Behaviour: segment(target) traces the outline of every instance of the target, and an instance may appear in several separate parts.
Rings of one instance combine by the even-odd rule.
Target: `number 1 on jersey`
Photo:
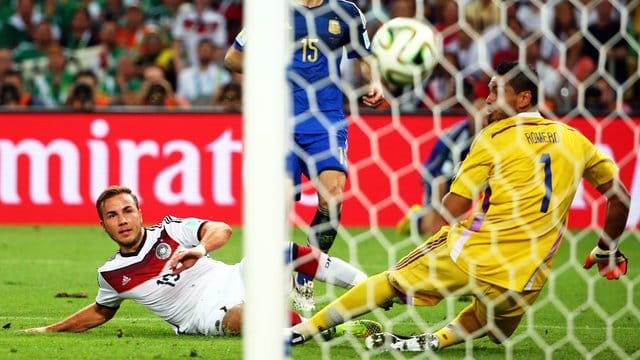
[[[544,176],[545,190],[545,194],[543,198],[540,210],[541,212],[546,213],[548,210],[551,197],[552,189],[552,180],[551,165],[551,161],[550,157],[548,153],[543,153],[539,161],[539,162],[544,163]]]

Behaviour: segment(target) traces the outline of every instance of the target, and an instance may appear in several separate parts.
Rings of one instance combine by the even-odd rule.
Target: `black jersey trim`
[[[202,239],[201,235],[201,231],[204,225],[208,223],[208,221],[203,221],[199,226],[197,231],[197,235],[198,241],[201,241]]]
[[[143,247],[146,241],[147,235],[147,229],[144,229],[144,233],[141,241],[137,249],[133,252],[124,254],[119,251],[118,251],[122,257],[133,257],[138,255]]]
[[[102,307],[114,310],[118,310],[120,306],[119,305],[115,307],[109,306],[102,304],[101,304],[96,301],[95,304],[101,307]]]

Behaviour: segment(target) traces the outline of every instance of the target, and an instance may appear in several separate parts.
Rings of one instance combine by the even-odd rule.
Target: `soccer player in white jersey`
[[[244,300],[244,288],[242,278],[243,262],[231,265],[213,259],[207,254],[226,245],[233,231],[226,223],[193,218],[180,219],[168,216],[159,224],[145,228],[142,224],[142,215],[137,198],[128,187],[112,186],[103,191],[96,201],[96,207],[104,230],[119,246],[119,251],[98,269],[99,290],[96,301],[63,320],[47,326],[23,330],[27,332],[81,332],[105,323],[115,315],[122,301],[126,299],[134,300],[170,324],[177,334],[226,335],[238,335],[241,331],[242,307]],[[332,284],[349,288],[366,278],[362,272],[340,259],[332,258],[318,250],[290,243],[286,251],[290,262],[305,257],[304,264],[295,264],[297,271],[307,273]],[[360,337],[380,330],[380,325],[372,321],[353,324],[346,331]],[[300,323],[301,317],[291,312],[291,324]]]

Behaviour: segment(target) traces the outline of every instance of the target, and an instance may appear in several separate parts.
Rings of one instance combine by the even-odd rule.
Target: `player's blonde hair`
[[[125,186],[113,185],[104,190],[98,197],[96,201],[96,207],[100,220],[103,220],[103,215],[101,211],[101,208],[104,202],[108,199],[123,193],[129,194],[133,199],[136,206],[139,210],[139,202],[137,196],[133,193],[131,189]]]

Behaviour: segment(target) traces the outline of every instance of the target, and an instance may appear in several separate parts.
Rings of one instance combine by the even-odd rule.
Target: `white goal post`
[[[288,2],[282,1],[246,0],[244,4],[244,20],[248,38],[244,59],[244,93],[243,98],[244,130],[244,186],[243,201],[244,245],[246,298],[243,320],[243,350],[245,359],[278,359],[285,357],[285,345],[283,335],[285,323],[284,274],[285,268],[282,243],[288,234],[286,230],[285,179],[285,151],[288,138],[286,128],[288,94],[285,76]]]

